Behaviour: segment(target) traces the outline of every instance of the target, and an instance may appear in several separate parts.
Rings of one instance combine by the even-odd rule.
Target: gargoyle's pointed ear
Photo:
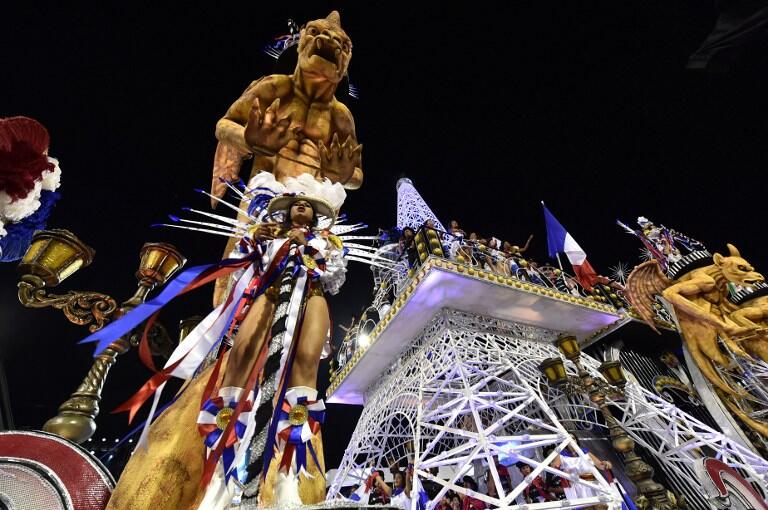
[[[737,257],[741,257],[741,256],[737,248],[733,245],[729,243],[727,245],[731,256]]]
[[[713,257],[713,261],[715,264],[716,265],[721,265],[724,257],[718,253],[715,253]]]
[[[341,26],[340,15],[338,11],[334,10],[326,17],[326,21],[327,21],[332,24],[336,25]]]

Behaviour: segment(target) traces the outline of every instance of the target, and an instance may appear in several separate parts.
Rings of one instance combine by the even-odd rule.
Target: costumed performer
[[[330,353],[329,342],[330,319],[324,292],[337,293],[345,278],[346,266],[341,240],[330,232],[337,213],[324,199],[300,194],[282,194],[269,201],[266,220],[282,215],[283,221],[263,221],[249,228],[250,234],[239,241],[244,258],[229,259],[200,274],[190,286],[222,276],[222,267],[244,271],[225,301],[212,312],[181,343],[166,365],[137,395],[119,409],[133,412],[150,397],[154,388],[172,375],[190,380],[169,406],[144,433],[145,448],[137,447],[114,492],[107,509],[225,509],[240,498],[257,500],[263,506],[318,503],[325,497],[324,461],[319,428],[324,416],[324,403],[317,399],[316,383],[319,360]],[[214,363],[202,363],[218,350],[219,354]],[[319,216],[326,228],[317,229]],[[157,391],[153,411],[160,397]]]

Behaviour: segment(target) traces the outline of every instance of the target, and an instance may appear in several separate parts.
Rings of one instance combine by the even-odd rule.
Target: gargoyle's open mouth
[[[328,61],[338,67],[338,54],[342,51],[329,41],[320,38],[316,38],[312,53],[312,55],[315,55]]]
[[[743,281],[745,282],[744,283],[751,286],[761,282],[763,281],[759,279],[747,279]]]

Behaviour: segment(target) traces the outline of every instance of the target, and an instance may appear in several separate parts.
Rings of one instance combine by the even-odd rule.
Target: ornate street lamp
[[[539,369],[546,377],[550,385],[560,387],[568,382],[568,376],[562,359],[558,357],[550,358],[545,360],[539,365]]]
[[[615,386],[623,390],[626,385],[627,381],[624,374],[622,365],[620,361],[617,360],[613,361],[607,361],[602,363],[598,368],[598,370],[605,379],[610,385]]]
[[[627,382],[620,361],[605,361],[598,369],[604,379],[592,377],[580,362],[580,347],[575,337],[568,335],[559,337],[554,344],[565,358],[574,363],[578,371],[578,376],[568,376],[563,361],[560,357],[549,358],[540,363],[539,369],[550,385],[556,387],[568,395],[586,395],[593,404],[600,410],[609,429],[612,447],[623,456],[626,474],[638,489],[637,505],[642,510],[683,510],[684,504],[662,485],[653,480],[654,469],[635,453],[635,442],[626,432],[613,415],[607,403],[607,398],[625,398],[624,389]]]
[[[30,246],[18,267],[22,275],[18,287],[18,298],[24,306],[34,308],[53,307],[62,311],[70,322],[80,325],[89,325],[90,332],[95,332],[145,301],[149,292],[158,285],[162,285],[186,263],[186,259],[171,245],[163,243],[146,243],[140,251],[140,264],[136,276],[139,281],[137,289],[133,296],[118,306],[115,300],[108,295],[90,291],[70,291],[64,294],[49,294],[46,289],[55,287],[78,270],[92,263],[95,252],[72,233],[65,230],[36,231]],[[67,401],[60,406],[58,415],[46,422],[42,429],[81,444],[93,435],[96,429],[95,419],[98,414],[102,389],[110,369],[120,355],[138,343],[138,335],[128,335],[117,340],[95,358],[91,368],[83,381]],[[167,346],[171,342],[164,328],[158,324],[150,333],[150,343]]]
[[[555,341],[555,345],[565,358],[573,362],[579,359],[581,352],[578,342],[575,336],[569,335],[562,335]]]

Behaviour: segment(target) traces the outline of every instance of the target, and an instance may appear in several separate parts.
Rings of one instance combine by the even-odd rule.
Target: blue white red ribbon
[[[222,439],[223,434],[232,419],[235,419],[234,428],[234,434],[230,434],[221,454],[226,480],[233,474],[232,470],[236,452],[235,445],[244,437],[253,405],[251,391],[239,414],[235,416],[239,400],[243,392],[242,388],[227,387],[220,389],[217,397],[208,399],[204,404],[198,417],[197,426],[199,433],[203,436],[206,447],[211,450],[215,450]]]
[[[297,473],[306,472],[307,464],[307,449],[310,453],[316,465],[321,470],[311,442],[312,435],[316,435],[325,419],[325,406],[322,400],[311,401],[305,396],[299,396],[296,390],[292,388],[287,391],[281,407],[278,413],[277,436],[278,449],[283,452],[280,469],[288,473],[295,457]]]
[[[117,320],[79,342],[81,344],[98,342],[94,355],[97,356],[114,341],[129,333],[176,297],[217,278],[221,273],[232,272],[253,262],[257,254],[255,253],[246,257],[237,259],[227,259],[215,264],[196,266],[185,270],[167,284],[159,295],[147,302],[141,304]]]
[[[320,251],[309,245],[302,246],[297,249],[298,262],[306,272],[308,277],[312,280],[317,280],[324,274],[326,266],[326,262]]]

